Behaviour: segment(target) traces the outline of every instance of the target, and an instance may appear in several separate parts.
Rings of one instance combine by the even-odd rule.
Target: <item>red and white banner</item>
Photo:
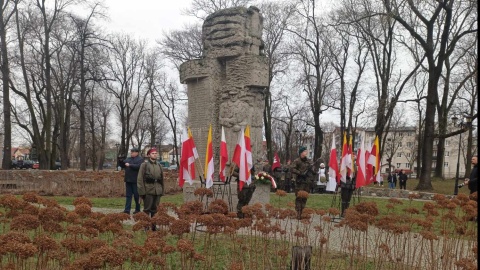
[[[195,178],[195,167],[194,162],[198,157],[198,153],[189,127],[188,130],[184,129],[182,137],[182,144],[179,173],[179,186],[182,187],[186,181],[192,185]]]
[[[225,182],[226,180],[226,164],[228,161],[228,152],[227,147],[224,130],[224,128],[222,125],[222,131],[220,149],[220,164],[219,177],[221,181]]]
[[[280,160],[278,156],[277,152],[275,152],[274,155],[273,163],[271,169],[272,171],[272,173],[275,168],[280,168],[281,166]]]

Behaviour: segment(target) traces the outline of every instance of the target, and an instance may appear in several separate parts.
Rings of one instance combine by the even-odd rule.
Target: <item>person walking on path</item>
[[[135,210],[133,214],[140,212],[140,208],[139,195],[137,187],[137,179],[140,166],[145,160],[139,156],[139,149],[135,147],[130,149],[131,155],[120,163],[120,167],[125,168],[125,174],[124,179],[126,190],[126,200],[125,207],[123,212],[129,214],[130,214],[132,201],[132,195],[135,202]]]
[[[404,188],[402,189],[406,190],[406,185],[408,177],[407,176],[403,171],[404,170],[400,170],[399,174],[400,188],[400,189]]]
[[[478,177],[478,156],[476,155],[474,155],[471,160],[473,167],[471,170],[469,178],[467,178],[464,180],[464,184],[467,185],[470,192],[470,194],[477,192],[478,188],[478,181],[477,183]]]
[[[160,202],[160,198],[164,195],[164,179],[162,166],[157,162],[158,153],[156,149],[152,148],[147,152],[148,160],[141,165],[139,171],[137,180],[138,192],[141,199],[144,203],[144,207],[143,211],[149,216],[153,217],[157,211],[157,208]],[[152,225],[152,230],[156,230],[156,226]]]
[[[296,176],[295,185],[295,197],[296,195],[295,204],[295,208],[297,212],[297,218],[301,219],[302,212],[306,205],[307,199],[305,196],[299,196],[300,191],[310,192],[311,187],[315,178],[316,173],[313,169],[313,165],[310,159],[308,159],[308,151],[306,147],[303,146],[299,148],[299,158],[295,159],[291,166],[291,172]]]

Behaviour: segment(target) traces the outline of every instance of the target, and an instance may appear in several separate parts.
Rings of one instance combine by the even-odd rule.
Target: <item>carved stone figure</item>
[[[203,58],[185,62],[180,67],[180,79],[182,83],[187,84],[188,92],[188,124],[192,131],[200,158],[204,158],[209,125],[212,123],[215,167],[218,171],[218,162],[221,127],[224,126],[230,158],[237,142],[238,132],[247,125],[251,126],[250,133],[254,160],[261,156],[264,101],[264,92],[268,84],[268,69],[267,60],[263,53],[263,41],[261,40],[263,27],[263,19],[257,7],[236,7],[218,11],[208,16],[204,22],[202,31],[203,45]]]

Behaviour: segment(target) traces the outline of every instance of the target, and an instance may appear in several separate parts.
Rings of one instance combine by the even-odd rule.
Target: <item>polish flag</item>
[[[228,152],[227,147],[224,130],[224,128],[222,125],[222,131],[220,149],[220,167],[219,176],[221,180],[221,181],[225,182],[226,180],[226,164],[228,161]]]
[[[330,178],[332,178],[336,180],[337,184],[341,183],[340,182],[340,179],[338,171],[337,155],[336,151],[335,142],[335,136],[336,135],[332,134],[332,144],[330,153],[329,164],[328,163],[329,168],[328,173]]]
[[[205,177],[206,188],[210,188],[213,184],[214,164],[213,156],[212,139],[212,125],[210,125],[209,130],[207,142],[206,156],[205,161],[204,177]]]
[[[249,127],[247,125],[247,129],[244,131],[243,127],[239,133],[238,141],[232,158],[232,162],[236,164],[239,169],[239,178],[238,176],[239,184],[239,190],[243,190],[242,189],[245,183],[251,183],[250,171],[253,165],[251,152]],[[248,143],[248,148],[246,147]]]
[[[366,185],[366,167],[365,156],[365,152],[364,133],[362,136],[361,145],[359,149],[358,148],[357,161],[357,167],[356,184],[356,188],[362,187],[362,186]]]
[[[192,134],[189,128],[188,129],[184,129],[182,137],[183,138],[182,143],[182,147],[181,151],[182,151],[180,160],[179,179],[179,186],[182,188],[186,180],[191,186],[195,177],[195,169],[194,162],[198,157],[198,153],[196,149]]]

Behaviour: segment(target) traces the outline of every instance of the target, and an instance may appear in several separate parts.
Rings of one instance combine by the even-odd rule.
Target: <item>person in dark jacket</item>
[[[235,166],[235,168],[232,174],[232,176],[236,178],[237,186],[237,196],[238,200],[237,207],[237,217],[239,218],[243,218],[245,217],[243,212],[242,211],[243,206],[244,206],[248,205],[253,196],[254,190],[255,192],[256,187],[254,183],[255,170],[254,167],[251,168],[250,173],[252,182],[250,184],[244,183],[244,184],[241,191],[240,192],[239,172],[239,168]]]
[[[139,149],[135,147],[130,149],[131,156],[127,158],[120,163],[120,166],[125,169],[125,174],[124,179],[126,190],[126,200],[125,207],[123,212],[129,214],[130,214],[132,201],[132,195],[135,202],[135,210],[133,214],[140,212],[140,208],[139,195],[137,188],[137,178],[140,166],[144,162],[143,158],[139,156]]]
[[[313,182],[316,177],[316,173],[313,168],[313,163],[308,157],[308,151],[306,147],[303,146],[299,148],[299,157],[292,162],[291,167],[291,171],[294,176],[295,174],[295,197],[296,195],[295,204],[295,208],[297,212],[297,218],[301,220],[301,215],[303,210],[306,206],[307,198],[297,196],[299,191],[304,191],[308,193],[310,192]]]
[[[352,195],[355,189],[356,184],[355,181],[356,180],[355,176],[351,177],[350,176],[346,176],[346,182],[341,181],[340,185],[341,189],[341,217],[344,217],[345,213],[345,210],[349,208],[350,200],[351,202]]]
[[[165,195],[164,194],[164,179],[162,166],[157,162],[158,153],[156,149],[152,147],[147,153],[148,158],[146,162],[142,163],[138,175],[137,182],[138,192],[142,201],[144,202],[144,207],[143,211],[148,215],[152,217],[156,214],[158,205],[159,205],[161,196]]]
[[[470,192],[470,194],[477,192],[478,188],[478,156],[476,155],[474,155],[471,160],[471,162],[473,166],[472,170],[471,170],[469,178],[467,178],[465,179],[464,184],[467,185]]]
[[[404,170],[400,170],[399,174],[398,175],[400,187],[400,189],[404,188],[402,189],[406,190],[406,185],[408,177],[403,171]]]

